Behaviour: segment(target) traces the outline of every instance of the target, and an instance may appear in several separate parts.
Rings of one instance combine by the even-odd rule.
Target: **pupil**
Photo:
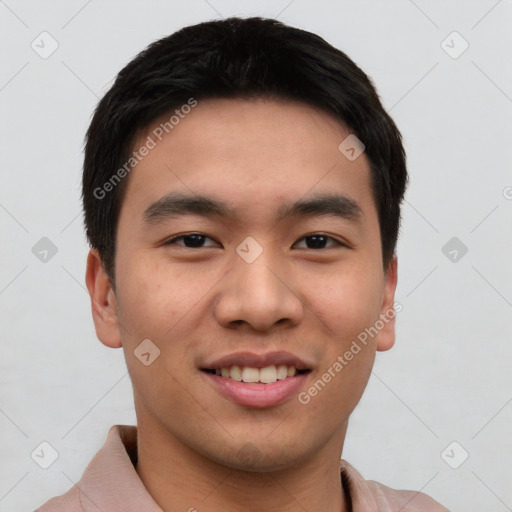
[[[310,248],[321,248],[325,247],[326,237],[321,235],[320,236],[316,235],[312,235],[306,238],[313,242],[309,244]]]
[[[205,236],[197,234],[194,234],[184,237],[184,242],[187,247],[201,247],[204,237]],[[186,243],[189,242],[192,241],[192,243]]]

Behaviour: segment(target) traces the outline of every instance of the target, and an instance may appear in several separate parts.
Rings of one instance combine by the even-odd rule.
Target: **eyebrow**
[[[225,203],[216,199],[200,195],[192,195],[180,193],[169,193],[149,206],[144,212],[143,217],[146,224],[157,224],[167,219],[190,214],[213,218],[213,217],[236,218],[236,212],[232,207]],[[319,194],[311,197],[284,204],[279,207],[276,221],[280,222],[287,218],[297,216],[301,217],[316,216],[331,216],[354,221],[360,221],[363,216],[363,211],[356,201],[343,195],[337,194]]]

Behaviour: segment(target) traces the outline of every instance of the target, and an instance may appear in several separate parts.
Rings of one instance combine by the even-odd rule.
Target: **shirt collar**
[[[137,426],[114,425],[109,431],[105,444],[88,465],[78,485],[81,492],[81,502],[84,512],[99,512],[97,510],[127,512],[163,512],[161,508],[155,503],[142,482],[135,469],[135,465],[137,461]]]
[[[113,425],[109,431],[105,444],[88,465],[80,481],[77,485],[81,492],[81,499],[84,512],[96,512],[100,510],[131,512],[163,512],[151,497],[137,473],[135,467],[137,460],[137,427],[128,425]],[[350,512],[378,512],[379,508],[366,480],[349,464],[341,459],[340,466],[341,484],[345,490],[350,507]]]

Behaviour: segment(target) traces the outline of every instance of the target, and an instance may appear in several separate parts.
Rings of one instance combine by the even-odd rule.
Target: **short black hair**
[[[379,218],[383,263],[386,268],[394,253],[400,225],[400,207],[407,183],[406,158],[401,135],[391,117],[385,112],[371,79],[346,55],[315,34],[286,25],[276,20],[257,17],[244,18],[233,17],[223,20],[209,21],[186,27],[149,45],[120,71],[113,85],[98,104],[85,138],[82,198],[86,233],[90,246],[98,250],[104,269],[115,287],[115,255],[118,218],[129,171],[138,162],[130,158],[137,135],[159,117],[193,101],[209,98],[261,98],[295,100],[323,110],[333,115],[363,142],[371,168],[371,182]]]

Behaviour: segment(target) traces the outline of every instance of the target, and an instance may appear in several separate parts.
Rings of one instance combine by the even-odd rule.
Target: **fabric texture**
[[[52,498],[34,512],[113,512],[163,512],[149,494],[135,470],[137,455],[137,426],[115,425],[110,430],[104,445],[87,466],[79,482],[62,496]],[[377,482],[365,480],[348,462],[340,460],[341,483],[348,493],[352,512],[451,512],[423,493],[411,491],[394,490]]]

